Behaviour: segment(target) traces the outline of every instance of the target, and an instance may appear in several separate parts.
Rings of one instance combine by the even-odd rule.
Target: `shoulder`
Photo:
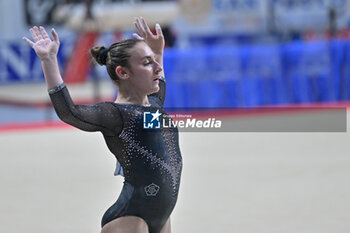
[[[96,109],[99,113],[107,116],[110,115],[114,117],[119,117],[120,113],[120,108],[113,102],[101,102],[93,105],[92,107]]]
[[[149,95],[151,96],[148,96],[149,103],[152,104],[150,105],[158,108],[162,108],[163,104],[162,98],[161,100],[158,96],[153,95]]]

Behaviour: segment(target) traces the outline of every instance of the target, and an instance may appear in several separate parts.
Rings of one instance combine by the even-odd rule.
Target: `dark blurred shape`
[[[172,31],[170,27],[166,26],[168,27],[163,27],[162,29],[165,41],[165,46],[168,47],[173,47],[175,43],[176,39],[176,37]]]
[[[330,7],[328,12],[329,24],[329,30],[330,36],[331,38],[336,37],[337,33],[337,21],[336,23],[337,14],[336,9],[332,7]]]
[[[24,0],[24,8],[26,21],[27,25],[46,25],[51,24],[54,22],[52,20],[53,12],[55,8],[58,4],[61,1],[57,0],[48,1],[42,0]]]
[[[62,3],[65,4],[75,4],[84,3],[86,7],[86,13],[85,17],[88,19],[92,19],[93,18],[92,11],[91,12],[92,5],[94,1],[95,0],[66,0]]]

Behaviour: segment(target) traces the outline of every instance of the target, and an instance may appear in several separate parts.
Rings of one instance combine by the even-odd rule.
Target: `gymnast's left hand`
[[[148,25],[143,17],[138,18],[136,16],[134,24],[139,34],[135,33],[133,34],[137,39],[144,40],[156,55],[162,55],[164,50],[165,42],[162,30],[159,24],[156,24],[155,28],[156,32],[156,35],[153,34],[150,29]]]

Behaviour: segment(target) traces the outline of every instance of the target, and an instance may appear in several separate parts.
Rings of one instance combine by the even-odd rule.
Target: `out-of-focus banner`
[[[266,1],[258,0],[238,0],[234,1],[222,0],[179,0],[182,14],[180,18],[175,23],[180,33],[185,33],[206,35],[213,34],[222,34],[235,32],[236,33],[257,33],[262,32],[265,28],[267,6]]]
[[[337,101],[350,99],[350,42],[346,40],[333,40],[335,41],[305,42],[293,42],[274,45],[229,46],[183,49],[166,49],[164,63],[167,81],[167,91],[166,106],[171,107],[238,107],[275,105],[295,103],[308,103]],[[0,42],[0,85],[6,83],[34,82],[43,81],[41,63],[30,47],[21,40],[17,42]],[[67,57],[65,52],[67,45],[62,37],[62,44],[59,56],[59,64],[64,67]],[[95,74],[101,77],[108,77],[104,67]]]
[[[41,66],[41,61],[37,56],[32,48],[22,40],[20,39],[14,41],[0,40],[0,84],[19,83],[27,83],[40,82],[44,81],[44,78]],[[60,49],[61,51],[58,55],[58,60],[61,67],[65,64],[66,56],[64,56],[65,46],[66,43],[61,38],[61,42]]]
[[[335,15],[337,26],[341,28],[346,27],[350,25],[350,1],[346,0],[310,0],[306,1],[288,0],[272,0],[273,4],[273,8],[275,13],[275,22],[278,30],[295,30],[297,31],[310,29],[317,30],[324,30],[329,28],[329,19],[330,9],[333,9],[335,11]]]
[[[267,35],[271,32],[282,34],[290,32],[302,33],[305,31],[328,31],[330,28],[332,16],[335,29],[343,29],[349,27],[350,23],[350,1],[346,0],[310,0],[306,1],[296,0],[179,0],[181,10],[181,14],[177,21],[174,22],[174,26],[179,37],[178,45],[184,47],[210,45],[219,43],[224,44],[233,44],[241,40],[245,42],[253,41]]]
[[[168,50],[164,61],[167,80],[167,95],[166,104],[170,107],[234,107],[280,105],[295,103],[310,103],[340,101],[350,99],[350,55],[349,51],[350,43],[346,41],[335,41],[330,42],[324,41],[310,43],[304,42],[293,42],[276,45],[227,46],[212,48],[201,48],[181,50]]]

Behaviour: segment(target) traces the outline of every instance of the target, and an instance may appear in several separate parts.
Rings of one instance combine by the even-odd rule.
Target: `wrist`
[[[155,59],[159,62],[163,60],[163,53],[155,53],[154,51]]]
[[[159,51],[157,51],[153,50],[153,53],[157,56],[163,56],[163,50]]]
[[[57,61],[57,54],[50,54],[40,57],[41,61],[44,62],[50,62]]]

